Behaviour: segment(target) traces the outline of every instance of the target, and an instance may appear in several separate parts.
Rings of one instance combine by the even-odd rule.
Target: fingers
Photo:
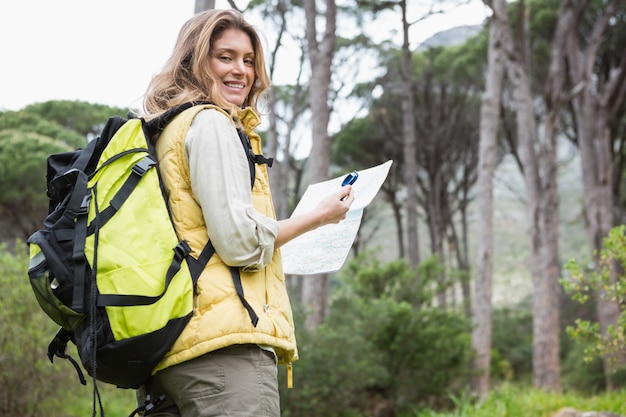
[[[344,201],[348,203],[348,207],[351,205],[354,200],[354,194],[353,189],[351,185],[346,185],[340,189],[340,201]]]
[[[351,206],[355,199],[355,195],[352,186],[348,185],[341,188],[339,196],[340,198],[340,203],[337,207],[337,211],[334,223],[338,223],[340,221],[345,219],[348,212]]]
[[[318,208],[322,213],[322,224],[337,223],[345,219],[348,212],[355,199],[355,195],[352,186],[348,185],[330,194],[319,204]]]

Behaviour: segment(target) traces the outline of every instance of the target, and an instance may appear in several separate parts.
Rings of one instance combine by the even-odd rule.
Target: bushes
[[[424,306],[426,282],[431,278],[414,274],[403,261],[380,265],[377,261],[361,257],[354,261],[341,276],[325,322],[312,333],[298,325],[298,341],[301,359],[294,364],[294,389],[281,391],[283,412],[284,416],[301,417],[318,415],[345,417],[370,414],[376,410],[386,409],[400,415],[410,413],[414,407],[439,405],[448,400],[449,394],[465,386],[470,357],[470,324],[457,313]],[[281,376],[281,384],[287,379]]]
[[[523,378],[529,378],[532,374],[532,312],[527,302],[511,306],[501,307],[493,310],[492,321],[493,328],[492,337],[492,352],[491,375],[494,382],[505,381]]]
[[[23,242],[17,242],[17,255],[10,254],[5,244],[0,244],[0,272],[3,284],[0,293],[0,329],[0,387],[0,415],[19,417],[39,415],[56,415],[47,405],[44,412],[44,401],[54,395],[67,379],[50,365],[45,354],[45,349],[58,328],[41,311],[30,288],[26,273],[28,261]]]
[[[27,417],[44,415],[50,417],[76,417],[91,412],[93,387],[89,382],[86,387],[80,384],[74,369],[69,362],[57,359],[52,365],[46,357],[46,349],[58,327],[39,307],[29,283],[27,273],[28,258],[25,243],[18,240],[15,246],[15,255],[8,250],[6,244],[0,243],[0,275],[2,279],[2,289],[0,293],[0,371],[0,416]],[[130,390],[121,390],[107,384],[98,384],[107,416],[112,417],[127,416],[134,407],[134,392]],[[78,359],[76,349],[71,345],[69,354]]]
[[[612,229],[603,241],[603,246],[595,258],[596,265],[592,271],[588,271],[586,267],[572,260],[566,266],[566,270],[570,273],[570,277],[560,280],[566,291],[572,295],[573,300],[584,304],[590,301],[594,301],[599,297],[601,302],[613,304],[619,308],[619,315],[615,324],[609,325],[605,332],[600,330],[600,324],[596,321],[584,319],[577,319],[574,326],[568,326],[567,331],[572,338],[584,344],[585,359],[589,362],[602,357],[607,358],[614,372],[608,376],[613,385],[626,386],[626,368],[623,361],[626,353],[626,225],[621,225]]]

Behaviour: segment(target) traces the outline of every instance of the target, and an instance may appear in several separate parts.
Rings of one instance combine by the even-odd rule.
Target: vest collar
[[[256,112],[250,107],[246,107],[240,111],[239,115],[239,119],[242,127],[244,131],[249,136],[260,123],[260,118]]]

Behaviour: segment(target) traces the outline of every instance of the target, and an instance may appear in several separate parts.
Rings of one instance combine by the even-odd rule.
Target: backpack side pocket
[[[46,314],[58,324],[68,330],[72,330],[84,319],[84,314],[78,313],[73,310],[66,305],[58,298],[56,294],[60,289],[60,284],[52,275],[47,262],[46,258],[39,245],[35,243],[30,243],[30,259],[28,272],[29,280],[37,300],[39,304]]]

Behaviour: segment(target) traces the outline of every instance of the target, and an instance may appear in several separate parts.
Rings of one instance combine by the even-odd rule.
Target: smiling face
[[[221,83],[220,87],[224,98],[229,102],[238,106],[242,106],[245,102],[255,81],[255,53],[249,36],[241,30],[231,28],[225,30],[220,37],[213,42],[210,55],[210,67],[213,73]]]

